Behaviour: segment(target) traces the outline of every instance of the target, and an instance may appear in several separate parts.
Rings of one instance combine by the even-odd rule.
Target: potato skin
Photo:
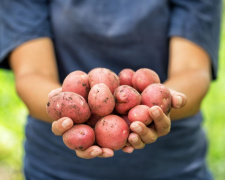
[[[95,141],[95,133],[93,129],[89,126],[84,124],[78,124],[80,125],[75,125],[70,129],[63,134],[63,140],[67,147],[74,150],[84,150],[93,145]]]
[[[113,110],[115,106],[115,100],[108,86],[103,83],[98,83],[100,84],[95,84],[91,89],[88,96],[88,104],[90,108],[92,113],[97,115],[100,116],[105,116],[111,113],[112,113]]]
[[[95,68],[91,70],[88,74],[89,78],[89,83],[91,88],[96,84],[103,83],[107,85],[112,93],[113,93],[115,89],[119,86],[119,80],[118,76],[114,72],[109,69],[105,68],[102,68],[98,67],[100,68]]]
[[[134,70],[127,68],[125,69],[124,69],[121,71],[120,72],[118,76],[119,77],[120,85],[127,85],[132,86],[132,79],[133,75],[135,72]]]
[[[113,150],[117,150],[122,149],[125,145],[126,144],[129,133],[129,129],[127,124],[122,118],[117,115],[115,115],[111,114],[111,115],[106,116],[99,120],[96,125],[95,128],[96,141],[99,146],[103,148],[109,148]]]
[[[98,115],[92,113],[90,118],[86,121],[86,124],[93,128],[94,128],[96,124],[98,121],[99,120],[103,117],[102,116],[98,116]]]
[[[157,73],[154,71],[150,69],[146,68],[140,68],[142,69],[138,69],[134,74],[132,78],[132,85],[137,91],[141,93],[148,85],[155,83],[160,83],[160,79]]]
[[[142,96],[142,100],[141,104],[146,105],[150,107],[155,106],[159,106],[163,111],[166,115],[169,114],[169,113],[171,109],[171,94],[168,88],[164,85],[159,83],[149,85],[142,93],[141,96]]]
[[[74,71],[67,75],[63,82],[62,87],[62,91],[65,92],[73,92],[79,94],[87,100],[88,95],[90,88],[88,75],[84,72],[79,70],[75,71]]]
[[[126,85],[121,85],[116,89],[114,93],[114,97],[116,102],[115,109],[119,114],[127,114],[129,110],[135,106],[140,104],[141,102],[141,96],[133,87]]]
[[[83,123],[87,121],[91,114],[90,108],[89,107],[86,101],[81,95],[71,92],[61,92],[57,94],[56,94],[49,99],[46,109],[48,114],[52,119],[57,120],[62,117],[68,117],[72,119],[76,124]]]
[[[152,119],[149,113],[149,109],[151,109],[146,105],[138,105],[134,107],[129,111],[128,116],[128,118],[131,123],[135,121],[139,121],[144,123],[146,126],[150,124],[152,121]]]

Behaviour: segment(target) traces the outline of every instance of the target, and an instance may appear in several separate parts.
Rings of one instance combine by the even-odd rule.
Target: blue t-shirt
[[[181,36],[201,46],[209,55],[212,63],[212,77],[216,79],[219,38],[220,12],[221,0],[198,0],[194,1],[184,0],[122,0],[118,1],[112,0],[29,0],[2,0],[0,8],[1,15],[0,28],[0,67],[8,67],[7,58],[11,51],[24,42],[41,37],[49,37],[53,39],[61,83],[67,74],[75,70],[81,70],[87,72],[96,67],[106,67],[118,73],[125,68],[130,68],[134,70],[144,67],[152,69],[158,73],[162,82],[167,79],[169,39],[172,36]],[[204,180],[211,179],[205,164],[207,145],[205,135],[201,127],[202,119],[201,112],[194,116],[173,122],[171,132],[167,135],[158,139],[155,143],[148,145],[143,150],[136,150],[131,154],[124,153],[120,150],[116,151],[114,157],[105,159],[99,158],[88,160],[78,158],[75,153],[64,145],[62,138],[54,135],[51,131],[51,124],[33,118],[29,116],[26,127],[25,158],[25,174],[27,179],[48,180],[54,179],[83,180],[103,180],[128,179],[132,180],[143,179],[155,179]]]

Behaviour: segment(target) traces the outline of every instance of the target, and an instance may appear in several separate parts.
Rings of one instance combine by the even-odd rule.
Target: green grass
[[[14,78],[12,72],[0,69],[0,138],[0,179],[9,180],[23,180],[22,169],[23,146],[24,134],[24,127],[27,110],[25,106],[21,101],[16,94],[14,86]],[[221,42],[219,58],[219,68],[218,79],[212,83],[211,87],[206,97],[203,102],[202,109],[205,117],[204,126],[206,130],[208,137],[209,141],[208,162],[210,168],[216,180],[223,180],[225,176],[225,140],[224,142],[225,134],[225,62],[225,22],[222,25]]]

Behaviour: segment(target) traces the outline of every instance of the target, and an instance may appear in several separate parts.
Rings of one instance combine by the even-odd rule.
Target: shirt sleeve
[[[27,41],[37,38],[44,37],[51,37],[51,34],[49,24],[49,9],[47,0],[1,0],[0,5],[0,63],[0,68],[9,68],[8,62],[7,60],[8,56],[13,49]]]
[[[221,14],[222,0],[170,0],[171,14],[171,20],[170,24],[169,33],[168,32],[169,37],[176,36],[183,37],[195,43],[204,49],[209,55],[211,60],[212,68],[212,77],[214,80],[217,76],[218,64],[218,56],[219,46],[220,32]]]

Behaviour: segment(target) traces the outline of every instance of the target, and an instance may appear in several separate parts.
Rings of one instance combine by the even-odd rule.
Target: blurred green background
[[[21,101],[16,94],[14,86],[14,77],[12,72],[6,70],[0,69],[0,180],[22,180],[23,178],[22,172],[23,148],[24,132],[25,118],[27,114],[27,110],[25,106]],[[206,97],[203,102],[202,109],[205,117],[204,126],[208,136],[209,142],[208,159],[208,163],[211,170],[214,175],[215,180],[225,180],[225,13],[223,13],[222,29],[221,34],[221,42],[219,56],[219,68],[218,79],[212,83],[211,87]]]

